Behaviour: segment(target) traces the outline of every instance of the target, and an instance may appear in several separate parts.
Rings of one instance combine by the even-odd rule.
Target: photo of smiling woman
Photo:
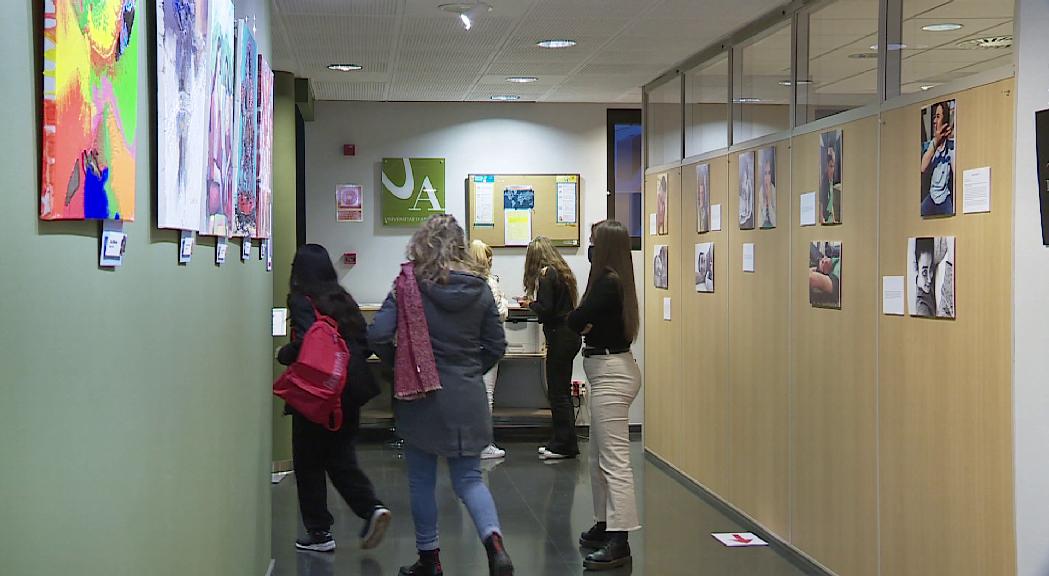
[[[955,140],[956,100],[950,100],[936,103],[929,107],[922,109],[921,117],[922,143],[921,176],[921,217],[955,215],[955,179],[956,147]]]

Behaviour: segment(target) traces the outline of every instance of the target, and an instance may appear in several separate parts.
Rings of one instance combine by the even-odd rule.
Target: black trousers
[[[355,447],[356,426],[347,418],[347,422],[339,431],[331,432],[299,415],[293,413],[292,443],[294,468],[301,516],[306,530],[313,532],[330,530],[334,520],[327,507],[327,491],[326,474],[331,478],[332,484],[357,516],[363,519],[369,518],[375,507],[383,504],[376,497],[372,483],[359,467]]]
[[[552,415],[553,435],[552,440],[545,445],[548,450],[559,454],[577,455],[579,451],[575,430],[575,415],[571,395],[571,383],[574,360],[581,347],[581,337],[566,326],[562,324],[555,326],[543,326],[547,344],[546,369],[548,397]]]

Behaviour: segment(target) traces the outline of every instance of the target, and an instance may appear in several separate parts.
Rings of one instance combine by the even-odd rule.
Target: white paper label
[[[904,305],[905,297],[904,290],[905,284],[905,280],[903,276],[883,276],[883,313],[887,315],[904,315],[905,311]]]
[[[671,320],[671,297],[663,297],[663,318],[666,322]]]
[[[657,231],[657,222],[655,213],[651,213],[649,216],[649,235],[652,236],[656,235]]]
[[[495,187],[494,180],[491,182],[479,182],[475,181],[474,216],[474,225],[494,225],[494,189]]]
[[[721,204],[715,204],[711,206],[711,231],[721,231]]]
[[[990,212],[991,190],[991,167],[984,167],[963,171],[964,204],[963,213],[981,213]]]
[[[287,328],[288,308],[272,308],[272,336],[277,337],[287,336]]]
[[[577,182],[557,182],[557,223],[576,223],[577,219],[576,213],[577,197]]]
[[[745,243],[743,246],[743,272],[755,272],[755,245],[752,243]]]
[[[228,245],[228,242],[226,238],[218,238],[216,246],[216,263],[221,264],[225,262]]]
[[[816,203],[816,192],[813,192],[800,195],[800,226],[812,226],[816,225],[816,218],[817,214]]]

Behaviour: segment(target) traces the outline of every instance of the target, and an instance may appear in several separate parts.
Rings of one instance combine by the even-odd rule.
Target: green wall
[[[268,321],[274,281],[257,258],[242,264],[233,246],[226,266],[214,266],[214,245],[198,246],[188,267],[177,266],[177,232],[154,229],[151,106],[147,63],[153,56],[152,35],[145,30],[154,2],[139,2],[138,32],[142,52],[137,144],[137,221],[126,226],[129,238],[124,267],[114,272],[97,268],[99,224],[86,222],[54,223],[38,222],[40,22],[42,0],[16,0],[7,5],[0,23],[0,104],[5,113],[0,149],[4,204],[0,216],[0,553],[0,572],[14,576],[264,575],[270,560],[271,344]]]

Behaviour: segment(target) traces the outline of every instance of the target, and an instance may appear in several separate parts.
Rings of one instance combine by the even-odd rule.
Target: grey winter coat
[[[431,393],[421,399],[409,401],[395,401],[395,416],[398,435],[415,448],[445,457],[478,456],[492,441],[492,425],[482,375],[495,365],[505,353],[506,342],[503,328],[492,292],[484,279],[466,273],[452,272],[446,284],[420,283],[420,290],[442,389]],[[368,340],[371,348],[388,366],[394,364],[397,309],[394,294],[390,293],[368,329]]]

